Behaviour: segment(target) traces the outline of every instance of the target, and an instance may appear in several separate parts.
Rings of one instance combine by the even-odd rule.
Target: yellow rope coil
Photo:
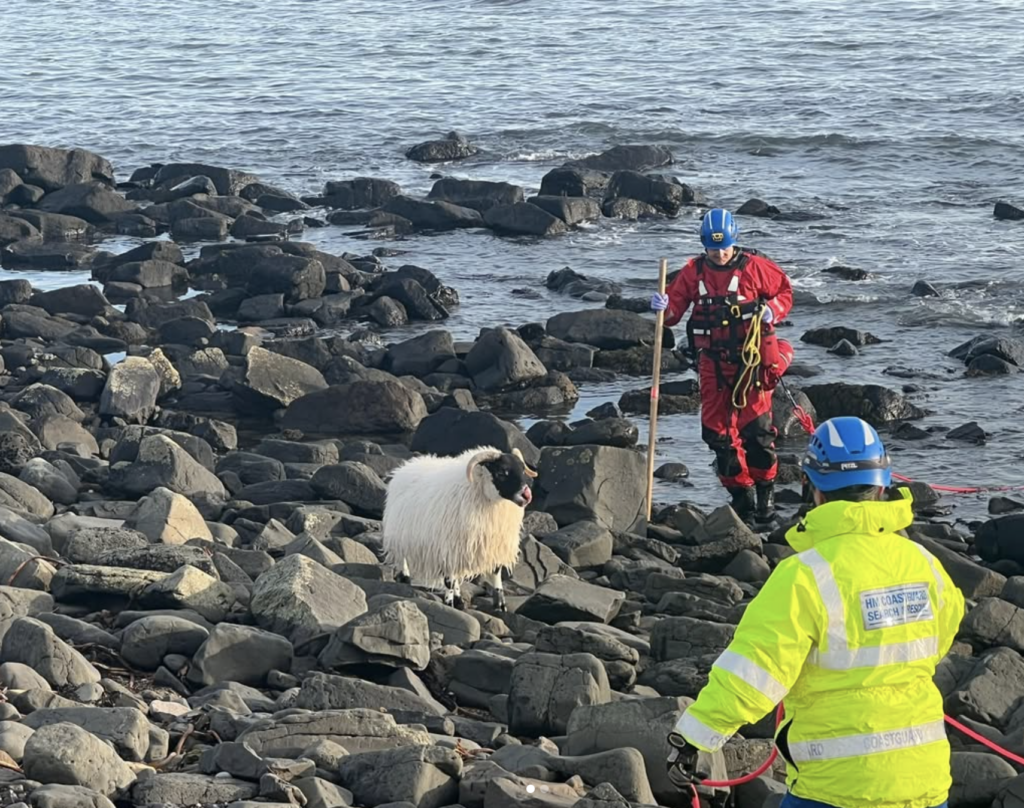
[[[732,401],[733,405],[737,410],[741,410],[747,406],[749,390],[754,385],[761,362],[762,323],[761,318],[763,311],[762,307],[758,307],[754,313],[742,347],[740,356],[742,369],[733,388]]]

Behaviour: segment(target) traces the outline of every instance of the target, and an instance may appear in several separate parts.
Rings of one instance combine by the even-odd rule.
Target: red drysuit
[[[703,441],[715,452],[718,477],[726,488],[744,488],[776,478],[777,460],[774,443],[777,432],[772,422],[772,392],[794,355],[790,343],[776,338],[773,325],[762,322],[762,365],[759,375],[760,385],[749,388],[746,406],[737,411],[732,402],[733,390],[740,368],[739,354],[759,300],[764,301],[774,314],[773,324],[784,319],[792,307],[792,288],[788,277],[772,260],[749,249],[737,248],[734,257],[726,266],[718,266],[702,255],[689,260],[666,290],[669,300],[664,324],[676,325],[691,305],[695,307],[687,328],[690,347],[700,349],[699,372]]]

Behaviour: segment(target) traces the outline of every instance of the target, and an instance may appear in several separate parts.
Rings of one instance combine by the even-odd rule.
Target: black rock
[[[156,260],[178,265],[184,265],[184,258],[180,247],[171,241],[152,241],[141,245],[128,251],[111,257],[104,262],[104,266],[111,267],[120,266],[124,264]]]
[[[77,284],[48,291],[36,291],[31,300],[31,305],[38,306],[52,315],[79,315],[85,317],[110,314],[112,310],[111,305],[99,288],[91,284]]]
[[[940,297],[940,292],[930,283],[923,280],[918,280],[911,289],[911,294],[917,297]]]
[[[649,377],[653,372],[653,351],[646,346],[637,346],[629,349],[611,350],[602,350],[595,354],[593,361],[594,367],[612,370],[625,375]],[[662,352],[661,369],[663,373],[673,373],[685,370],[689,365],[688,361],[678,352],[670,350],[666,347]],[[671,346],[674,340],[670,338],[663,338],[663,345]],[[666,329],[666,336],[672,333]]]
[[[1019,510],[1024,510],[1024,503],[1008,497],[1000,496],[991,498],[988,504],[988,510],[991,515],[999,515],[1008,513]]]
[[[374,298],[388,297],[400,303],[411,320],[437,321],[449,318],[449,312],[431,297],[420,283],[408,276],[400,276],[395,273],[387,273],[374,287]]]
[[[822,270],[822,272],[836,276],[844,280],[851,281],[862,281],[867,280],[870,276],[866,270],[842,265],[837,265],[828,267]]]
[[[190,346],[204,344],[203,341],[212,337],[216,330],[213,324],[208,320],[196,317],[184,317],[162,323],[158,329],[159,338],[161,343],[166,343]]]
[[[973,421],[954,429],[946,434],[946,439],[953,440],[961,440],[978,444],[984,444],[989,435],[979,426],[977,422]]]
[[[859,355],[859,350],[848,340],[842,339],[829,349],[828,348],[828,353],[845,357],[850,357]]]
[[[11,280],[0,280],[0,306],[5,306],[9,304],[23,304],[28,303],[33,294],[33,289],[31,284],[28,280],[22,279],[15,279]]]
[[[548,446],[561,446],[565,437],[572,430],[567,424],[561,421],[541,420],[533,424],[526,432],[526,438],[536,446],[542,448]]]
[[[0,145],[0,169],[9,168],[21,177],[24,183],[35,185],[47,191],[54,191],[69,185],[97,180],[111,187],[114,183],[114,172],[110,162],[98,155],[83,149],[64,149],[22,144]]]
[[[814,406],[820,421],[843,415],[857,416],[877,427],[896,421],[921,419],[926,413],[895,391],[876,385],[854,385],[841,382],[808,386],[802,389]]]
[[[223,196],[232,196],[237,194],[245,188],[258,180],[254,175],[237,170],[197,163],[173,163],[160,166],[152,178],[154,185],[168,187],[179,184],[186,179],[199,176],[207,177],[213,181],[217,194]]]
[[[653,345],[655,326],[655,321],[633,313],[603,309],[591,309],[579,311],[562,313],[551,317],[546,324],[546,330],[550,335],[568,342],[579,342],[602,349],[629,348],[638,345]]]
[[[662,383],[659,388],[659,414],[691,413],[699,411],[700,403],[698,384],[694,378]],[[651,388],[628,391],[622,394],[618,403],[624,413],[635,414],[648,414],[650,410]]]
[[[760,199],[752,198],[747,201],[736,210],[737,215],[744,215],[767,218],[773,218],[777,216],[781,213],[780,209]]]
[[[619,418],[623,416],[621,411],[615,402],[607,402],[597,406],[586,413],[587,417],[597,420],[605,418]]]
[[[475,209],[482,213],[498,205],[514,205],[525,201],[522,187],[503,182],[496,182],[450,178],[444,178],[436,181],[427,196],[428,199],[436,199]]]
[[[996,219],[1015,221],[1024,220],[1024,210],[1008,203],[998,200],[995,204],[993,214]]]
[[[275,212],[290,212],[304,210],[310,208],[305,203],[294,197],[277,193],[265,193],[254,200],[256,205],[263,209]]]
[[[419,453],[430,453],[442,456],[453,456],[475,446],[490,445],[508,453],[515,447],[521,451],[528,465],[533,466],[538,462],[540,455],[538,448],[514,425],[488,412],[468,412],[448,407],[442,407],[436,412],[422,419],[410,443],[410,450]]]
[[[630,171],[641,172],[670,164],[674,161],[673,153],[666,147],[647,145],[618,145],[601,153],[565,163],[568,168],[580,168],[603,172]]]
[[[487,226],[499,233],[515,235],[551,236],[566,232],[567,226],[564,221],[541,207],[525,202],[521,202],[514,204],[501,204],[489,208],[482,219]]]
[[[424,288],[433,301],[446,309],[459,305],[459,294],[454,288],[444,285],[431,270],[408,264],[400,267],[393,274],[400,278],[411,278]],[[382,278],[378,283],[384,282]]]
[[[907,422],[895,424],[891,430],[891,435],[895,438],[903,440],[917,440],[926,439],[931,436],[929,432]]]
[[[90,267],[95,260],[100,257],[94,248],[86,244],[71,242],[56,242],[38,243],[27,239],[4,246],[0,252],[0,258],[4,267],[11,269],[30,269],[53,270],[85,269]]]
[[[554,270],[549,273],[545,282],[547,288],[559,293],[590,300],[606,299],[608,295],[618,294],[621,290],[620,284],[600,279],[592,279],[587,276],[576,272],[567,266],[560,270]],[[650,310],[648,305],[643,311]]]
[[[126,305],[125,314],[128,319],[147,328],[157,329],[164,323],[184,317],[197,317],[212,323],[216,322],[214,316],[205,302],[196,298],[192,298],[171,303],[152,303],[143,298],[130,300]]]
[[[593,445],[601,445],[623,447],[631,447],[636,445],[639,437],[638,427],[630,420],[623,418],[605,418],[600,420],[589,421],[575,427],[563,437],[561,445],[566,446]]]
[[[879,344],[883,341],[869,333],[839,326],[837,327],[812,329],[803,334],[800,341],[825,347],[833,346],[841,340],[845,340],[857,347],[875,344]]]
[[[389,200],[401,194],[401,187],[393,181],[377,178],[358,177],[351,180],[339,181],[328,181],[325,186],[323,204],[329,207],[345,210],[370,209],[382,206]]]
[[[408,159],[425,163],[432,163],[445,162],[465,159],[479,153],[479,149],[469,143],[467,139],[455,130],[448,133],[444,139],[428,141],[410,147],[405,154]]]
[[[596,200],[583,196],[569,196],[539,195],[530,197],[527,201],[561,220],[569,227],[585,221],[595,220],[601,218],[601,206]]]
[[[387,356],[387,369],[397,376],[410,375],[422,377],[432,372],[447,360],[455,358],[454,343],[450,332],[442,330],[432,330],[411,339],[389,346]]]
[[[547,197],[586,198],[593,194],[604,190],[607,186],[610,176],[607,172],[564,166],[550,170],[542,179],[539,196],[543,198]]]
[[[281,422],[282,428],[299,430],[306,433],[330,435],[359,434],[388,434],[415,430],[427,413],[422,395],[397,381],[357,380],[310,393],[295,400],[288,408]]]
[[[1021,367],[992,354],[982,354],[971,360],[965,375],[969,377],[996,375],[1010,375],[1020,372]]]
[[[384,328],[391,328],[407,324],[409,320],[408,313],[403,305],[390,297],[383,296],[376,299],[366,310],[367,315],[376,323]]]
[[[1009,514],[984,522],[975,533],[975,549],[982,560],[990,562],[1002,560],[1010,560],[1024,564],[1024,544],[1019,540],[1024,527],[1024,514]]]
[[[1024,369],[1024,340],[1003,337],[987,336],[979,336],[953,349],[949,354],[952,358],[959,359],[969,364],[981,356],[990,355]]]
[[[496,328],[487,331],[479,338],[465,358],[465,367],[479,390],[485,392],[508,390],[522,383],[533,383],[547,375],[547,369],[516,332],[505,328]]]
[[[652,206],[660,212],[670,216],[675,216],[683,205],[697,205],[706,204],[705,196],[690,186],[674,181],[667,181],[660,177],[648,176],[636,171],[615,171],[605,192],[605,203],[618,199],[628,199],[637,200]]]
[[[73,184],[48,194],[38,203],[38,208],[44,211],[75,216],[94,224],[104,224],[113,220],[117,215],[134,211],[137,206],[128,201],[124,197],[112,190],[107,183],[94,181]]]
[[[633,199],[620,197],[606,200],[602,203],[602,214],[608,218],[618,218],[630,221],[637,221],[642,219],[655,218],[662,215],[659,209],[648,203]]]
[[[654,471],[654,476],[659,479],[663,479],[672,481],[676,481],[688,478],[690,473],[688,468],[682,463],[669,462],[662,465]]]

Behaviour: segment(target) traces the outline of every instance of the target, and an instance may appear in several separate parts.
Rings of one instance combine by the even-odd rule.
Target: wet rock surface
[[[781,536],[801,509],[796,455],[782,454],[778,523],[756,532],[725,506],[687,501],[685,484],[705,471],[702,461],[662,443],[652,521],[646,521],[645,436],[655,322],[626,286],[567,268],[533,272],[541,295],[561,296],[569,310],[540,322],[481,323],[472,341],[457,339],[450,321],[462,304],[443,261],[433,270],[403,262],[399,242],[361,254],[333,255],[301,239],[308,206],[329,208],[333,225],[378,239],[418,230],[521,241],[586,235],[579,225],[607,216],[666,218],[703,202],[701,193],[666,173],[674,157],[666,148],[625,145],[549,171],[536,197],[511,184],[439,177],[424,199],[379,176],[335,180],[302,199],[243,171],[191,162],[149,166],[119,189],[108,161],[87,152],[0,146],[0,259],[5,267],[87,268],[97,283],[39,290],[20,278],[0,281],[0,680],[7,692],[0,732],[5,780],[28,805],[380,806],[682,805],[664,773],[665,733],[703,684],[753,596],[789,550]],[[483,579],[462,582],[460,609],[424,581],[404,582],[383,555],[381,522],[394,469],[418,454],[449,457],[482,444],[520,453],[533,471],[519,559],[503,576],[508,608],[496,609]],[[950,712],[1011,743],[1020,729],[1019,694],[1024,683],[1024,564],[1020,496],[994,498],[980,523],[942,521],[942,493],[919,485],[910,538],[933,552],[971,602],[957,645],[936,676]],[[816,419],[859,414],[893,436],[963,452],[999,438],[982,417],[920,428],[931,390],[845,383],[828,377],[789,386],[798,404]],[[1016,774],[974,748],[954,752],[955,799],[964,805],[1013,804]],[[1024,365],[1019,339],[984,335],[952,350],[949,363],[957,376],[1011,375]],[[659,397],[661,414],[697,419],[700,393],[675,332],[664,331],[663,372]],[[836,326],[803,334],[806,350],[837,350],[853,366],[887,347],[864,331]],[[410,161],[470,164],[478,148],[456,133],[409,149]],[[756,729],[707,763],[714,777],[761,762]],[[633,380],[619,401],[586,402],[586,418],[566,415],[581,394],[622,376]],[[804,440],[791,403],[777,392],[774,418],[783,440]],[[739,804],[761,805],[780,782],[766,775],[740,793]],[[116,256],[104,251],[102,238],[130,228],[143,243]],[[803,216],[752,199],[750,214],[787,222]],[[845,266],[842,278],[870,284],[871,276]],[[821,371],[795,364],[786,382]],[[428,535],[443,551],[443,528]]]

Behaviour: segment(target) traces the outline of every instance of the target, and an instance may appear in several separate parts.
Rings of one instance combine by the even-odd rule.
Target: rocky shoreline
[[[782,536],[801,506],[794,489],[779,492],[787,522],[761,537],[725,507],[701,509],[685,501],[686,467],[667,463],[657,476],[680,483],[676,502],[656,502],[652,524],[645,523],[645,456],[632,415],[647,414],[654,324],[643,301],[567,269],[549,274],[547,286],[595,306],[512,327],[483,327],[474,342],[459,342],[443,327],[460,295],[430,270],[401,261],[401,235],[478,227],[506,235],[555,236],[595,216],[666,217],[706,202],[699,192],[662,173],[673,155],[657,147],[620,147],[549,172],[536,198],[516,186],[439,177],[427,198],[411,198],[387,178],[329,181],[318,196],[295,197],[245,172],[196,164],[151,165],[118,184],[111,163],[87,151],[0,145],[0,266],[12,270],[89,270],[96,282],[40,292],[24,279],[0,279],[0,798],[5,806],[234,805],[581,808],[686,803],[663,774],[666,730],[699,690],[748,603],[777,562],[791,553]],[[506,582],[510,612],[496,612],[476,587],[464,587],[468,611],[446,608],[437,595],[400,583],[380,559],[379,524],[389,472],[414,453],[454,454],[480,443],[519,451],[537,472],[519,563]],[[936,518],[947,512],[936,491],[915,483],[918,520],[908,534],[937,555],[970,601],[960,640],[937,676],[951,714],[1017,753],[1024,753],[1024,553],[1019,549],[1024,503],[998,496],[969,536]],[[800,404],[819,418],[855,413],[908,439],[930,435],[912,423],[926,414],[900,391],[872,385],[789,383]],[[955,734],[953,807],[1024,804],[1024,772]],[[1024,365],[1024,344],[985,336],[952,350],[968,376],[1015,373]],[[713,775],[740,774],[768,755],[772,726],[766,718],[715,755]],[[331,225],[386,243],[361,254],[331,255],[300,239],[305,229]],[[637,388],[566,424],[583,385],[625,377]],[[808,331],[800,339],[850,356],[877,340],[863,331],[833,328]],[[455,135],[410,149],[409,159],[440,163],[471,155],[473,146]],[[662,385],[661,412],[697,412],[696,383],[687,378]],[[740,808],[776,805],[781,785],[767,776],[734,790]],[[662,369],[684,371],[689,361],[666,330]],[[790,404],[777,394],[776,422],[787,437],[801,434]],[[386,345],[378,331],[432,323],[426,332]],[[102,249],[113,234],[145,240],[119,255]],[[800,217],[752,199],[747,214]],[[976,423],[945,435],[954,440],[985,440]],[[781,480],[797,483],[795,457],[785,457]],[[514,422],[525,414],[540,419],[524,432]]]

